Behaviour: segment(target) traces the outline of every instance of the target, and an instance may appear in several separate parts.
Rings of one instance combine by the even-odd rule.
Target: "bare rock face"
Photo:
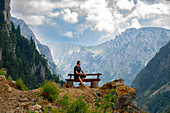
[[[3,12],[4,16],[4,21],[6,21],[7,25],[5,25],[5,29],[9,38],[10,35],[9,31],[11,30],[10,19],[11,16],[10,11],[10,0],[4,0],[4,4],[5,8]]]
[[[4,17],[4,19],[9,26],[10,24],[10,16],[11,18],[10,9],[10,0],[4,0],[5,4]]]

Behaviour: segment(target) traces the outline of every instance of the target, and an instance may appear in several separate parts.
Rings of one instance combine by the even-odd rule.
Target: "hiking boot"
[[[84,83],[79,83],[80,86],[84,86]]]

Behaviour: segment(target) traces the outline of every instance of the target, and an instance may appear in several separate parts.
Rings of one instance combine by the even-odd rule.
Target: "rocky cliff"
[[[115,89],[116,87],[116,92],[114,93],[118,96],[118,100],[115,104],[115,113],[142,113],[142,110],[140,109],[132,102],[136,95],[137,90],[134,88],[129,87],[125,85],[124,84],[124,80],[122,79],[117,79],[119,80],[114,80],[105,84],[101,87],[97,88],[90,88],[90,87],[86,85],[85,87],[66,88],[62,88],[60,94],[58,94],[62,97],[65,94],[69,95],[72,99],[77,99],[77,97],[81,95],[85,96],[84,101],[85,101],[90,104],[93,109],[94,107],[94,100],[99,97],[101,97],[108,93],[110,89]],[[16,85],[15,81],[10,81],[6,80],[4,76],[0,76],[0,112],[21,112],[32,111],[43,112],[45,106],[50,106],[50,107],[59,109],[60,107],[56,104],[58,103],[52,103],[40,96],[35,95],[40,93],[40,89],[36,89],[31,91],[21,91],[16,89]]]
[[[5,29],[9,38],[10,34],[10,32],[9,34],[10,28],[10,16],[11,18],[10,9],[10,0],[1,0],[2,3],[4,3],[4,12],[3,10],[4,18],[5,23],[6,21]]]

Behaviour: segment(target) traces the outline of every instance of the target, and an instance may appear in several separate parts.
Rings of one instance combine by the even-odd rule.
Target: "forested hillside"
[[[169,42],[166,46],[162,47],[158,53],[155,56],[148,64],[137,76],[133,82],[132,85],[133,87],[137,88],[137,97],[136,99],[137,105],[144,108],[150,112],[154,113],[158,112],[159,113],[167,112],[170,107],[170,40]]]
[[[52,75],[50,71],[47,66],[47,61],[36,49],[35,44],[32,38],[29,40],[22,36],[20,30],[20,25],[16,30],[13,23],[10,23],[10,1],[8,0],[1,0],[0,13],[0,53],[2,53],[2,54],[0,62],[0,68],[6,68],[7,70],[7,75],[5,76],[10,76],[15,80],[19,78],[22,78],[26,86],[31,89],[39,87],[40,83],[42,83],[46,80],[50,80],[51,79],[55,81],[55,82],[62,83],[56,75]]]
[[[16,29],[18,25],[20,25],[21,31],[21,35],[28,39],[31,39],[31,36],[34,41],[36,46],[36,47],[39,52],[45,56],[45,59],[49,60],[48,61],[48,67],[52,73],[56,75],[61,79],[64,79],[61,76],[61,75],[57,66],[54,62],[52,56],[51,51],[47,45],[46,45],[44,41],[43,43],[41,36],[35,31],[33,26],[31,25],[26,24],[24,20],[15,18],[16,17],[11,17],[10,19],[14,24],[14,25]]]

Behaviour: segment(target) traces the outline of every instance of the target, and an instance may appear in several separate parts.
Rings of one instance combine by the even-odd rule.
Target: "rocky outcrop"
[[[75,99],[81,95],[85,97],[84,100],[85,101],[90,104],[92,108],[95,108],[95,102],[94,104],[95,99],[96,99],[103,96],[108,93],[109,93],[110,89],[116,89],[115,91],[115,95],[117,95],[118,100],[115,104],[115,109],[114,113],[142,113],[142,110],[137,107],[132,101],[136,96],[136,92],[137,92],[135,88],[127,87],[129,86],[124,85],[124,80],[122,79],[117,79],[119,80],[114,80],[105,84],[101,87],[97,88],[91,88],[87,85],[84,86],[86,87],[66,88],[62,88],[59,97],[61,97],[66,94],[71,98],[74,100]],[[15,81],[10,81],[6,80],[5,76],[0,76],[0,112],[22,112],[33,111],[41,113],[44,111],[44,106],[48,106],[52,108],[55,108],[60,109],[57,103],[52,103],[40,96],[40,89],[36,89],[31,91],[21,91],[16,89],[16,85]]]
[[[116,93],[118,96],[118,100],[115,104],[116,108],[115,106],[115,112],[118,113],[142,113],[142,109],[141,111],[132,101],[135,99],[137,91],[135,88],[132,88],[128,86],[124,85],[124,80],[122,79],[117,79],[119,80],[114,80],[103,85],[101,88],[106,90],[109,89],[115,88],[116,89]]]
[[[37,97],[39,96],[35,95],[37,91],[38,93],[39,91],[39,89],[38,89],[31,91],[21,91],[16,89],[16,85],[15,81],[10,81],[6,80],[5,76],[0,75],[0,113],[25,113],[29,111],[35,111],[33,112],[43,113],[44,110],[41,105],[51,105],[51,103],[41,97]]]
[[[137,90],[128,86],[124,85],[124,80],[122,79],[117,79],[119,80],[115,80],[108,82],[101,87],[97,88],[91,88],[88,86],[87,85],[83,88],[65,88],[62,90],[61,95],[68,94],[73,98],[75,98],[76,99],[81,93],[84,97],[85,95],[85,101],[92,105],[94,108],[94,103],[93,103],[96,98],[104,96],[104,94],[108,93],[110,90],[111,89],[116,89],[115,95],[117,95],[118,99],[118,100],[115,104],[115,113],[142,113],[142,110],[137,107],[133,102],[133,101],[136,97]]]

